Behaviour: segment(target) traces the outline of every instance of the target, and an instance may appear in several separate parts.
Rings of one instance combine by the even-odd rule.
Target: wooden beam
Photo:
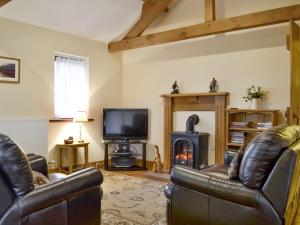
[[[138,22],[134,25],[124,38],[124,39],[136,37],[141,35],[148,26],[163,12],[164,12],[168,5],[172,0],[152,0],[144,2],[143,10],[142,11],[142,15]]]
[[[172,42],[183,40],[211,35],[221,33],[246,29],[287,22],[290,20],[296,20],[300,19],[300,4],[296,5],[263,11],[239,16],[233,17],[226,19],[213,21],[196,25],[180,28],[162,32],[137,37],[119,41],[109,43],[108,48],[110,52],[122,51],[125,50],[155,45]]]
[[[0,0],[0,7],[4,6],[6,4],[12,0]]]
[[[155,1],[151,0],[144,0],[144,3],[143,4],[141,17],[143,17],[147,12],[155,3]]]
[[[214,21],[216,17],[215,16],[215,0],[205,0],[205,22],[207,22]]]

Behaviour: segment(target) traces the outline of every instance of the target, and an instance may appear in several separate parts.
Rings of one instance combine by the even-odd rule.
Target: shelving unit
[[[239,109],[233,108],[235,109],[228,109],[227,112],[226,140],[226,145],[227,149],[233,149],[238,150],[242,145],[243,147],[244,142],[250,141],[258,134],[266,130],[266,128],[262,128],[257,125],[266,124],[272,127],[278,125],[278,116],[279,110],[262,110],[256,109],[258,110],[248,109]],[[238,125],[233,123],[237,123],[243,127],[233,127]],[[237,138],[233,138],[234,134]]]

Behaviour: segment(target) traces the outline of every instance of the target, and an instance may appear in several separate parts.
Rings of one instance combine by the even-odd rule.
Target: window
[[[55,57],[55,77],[54,81],[55,109],[55,118],[73,118],[75,112],[80,111],[84,111],[88,112],[89,88],[88,61],[86,58],[57,54]]]

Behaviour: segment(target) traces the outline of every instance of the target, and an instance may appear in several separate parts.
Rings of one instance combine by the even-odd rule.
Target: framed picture
[[[0,56],[0,82],[9,83],[19,83],[20,81],[20,59],[5,57]]]

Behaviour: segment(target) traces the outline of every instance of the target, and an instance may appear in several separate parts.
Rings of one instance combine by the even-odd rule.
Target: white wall
[[[283,112],[289,104],[289,86],[290,80],[289,53],[286,49],[286,36],[289,32],[287,24],[217,35],[185,41],[127,51],[123,52],[123,82],[122,101],[124,107],[148,107],[151,113],[150,138],[149,142],[159,145],[163,155],[163,102],[159,94],[170,93],[172,83],[177,79],[181,93],[208,92],[210,82],[214,76],[220,85],[220,91],[230,92],[230,102],[229,107],[248,108],[249,106],[242,98],[245,94],[245,89],[253,84],[262,86],[268,92],[268,98],[264,108],[279,109]],[[203,7],[200,0],[188,0],[186,1],[174,1],[169,12],[161,16],[147,32],[149,33],[202,22],[201,14]],[[275,0],[261,1],[221,0],[216,2],[217,6],[217,17],[226,17],[299,3],[297,1],[283,1]],[[176,124],[185,125],[185,117],[177,118]],[[153,158],[153,152],[149,150],[147,158]],[[283,115],[280,120],[283,121]]]
[[[46,127],[36,126],[34,121],[30,126],[31,121],[27,118],[40,118],[47,121],[54,116],[54,95],[53,91],[54,73],[54,56],[56,52],[60,52],[89,58],[89,78],[90,96],[89,100],[90,104],[89,116],[96,120],[83,125],[83,136],[85,140],[90,142],[90,161],[96,161],[103,158],[103,147],[101,141],[101,119],[102,117],[101,112],[103,107],[118,107],[121,103],[121,66],[120,55],[116,54],[108,54],[106,44],[70,35],[0,18],[0,55],[10,57],[21,58],[21,79],[20,84],[14,84],[0,83],[0,99],[1,105],[0,118],[11,118],[20,122],[23,120],[28,124],[26,130],[22,130],[22,123],[6,124],[0,123],[0,133],[8,133],[12,135],[10,127],[14,127],[16,134],[16,141],[22,145],[24,151],[31,152],[33,149],[22,143],[27,139],[27,132],[35,134],[35,138],[38,142],[46,139],[48,149],[41,149],[45,147],[44,142],[41,146],[39,153],[45,155],[49,152],[49,159],[56,159],[55,146],[58,143],[62,143],[63,139],[71,135],[77,136],[78,132],[78,127],[74,127],[72,123],[51,123]]]
[[[20,146],[21,146],[24,151],[28,153],[34,153],[43,155],[47,157],[48,149],[48,120],[44,119],[32,118],[20,118],[16,119],[16,118],[12,119],[8,118],[0,118],[0,133],[4,134],[8,136],[13,140]]]

